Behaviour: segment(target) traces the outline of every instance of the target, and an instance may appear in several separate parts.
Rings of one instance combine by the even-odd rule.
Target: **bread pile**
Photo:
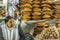
[[[36,36],[36,35],[41,33],[44,27],[49,27],[48,24],[47,24],[44,22],[38,22],[35,24],[36,28],[34,28],[34,36]]]
[[[41,33],[42,34],[38,34],[36,37],[37,40],[41,40],[45,39],[49,40],[50,39],[58,39],[59,38],[59,34],[57,30],[55,30],[55,29],[52,25],[51,27],[45,28],[44,29]]]

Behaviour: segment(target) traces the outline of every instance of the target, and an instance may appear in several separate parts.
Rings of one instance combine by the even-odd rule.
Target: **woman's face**
[[[9,28],[14,27],[15,21],[12,17],[7,23],[7,27]]]

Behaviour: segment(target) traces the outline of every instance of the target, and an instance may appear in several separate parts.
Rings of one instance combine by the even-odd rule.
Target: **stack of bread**
[[[36,20],[41,19],[41,15],[40,17],[41,13],[40,2],[40,0],[35,0],[31,3],[33,3],[32,6],[33,6],[32,15],[32,20]]]
[[[51,4],[53,4],[49,1],[51,0],[42,0],[42,5],[41,3],[42,11],[42,18],[45,20],[50,20],[51,18],[51,14],[52,14],[51,10],[52,10]]]
[[[44,30],[40,33],[42,34],[38,34],[36,37],[36,40],[45,40],[45,39],[49,40],[54,39],[58,39],[59,37],[59,33],[57,29],[56,31],[56,28],[52,26],[47,27],[49,28],[44,28]]]
[[[27,20],[25,21],[30,20],[31,17],[30,17],[32,9],[32,1],[34,0],[21,0],[20,5],[20,11],[22,14],[22,20]]]

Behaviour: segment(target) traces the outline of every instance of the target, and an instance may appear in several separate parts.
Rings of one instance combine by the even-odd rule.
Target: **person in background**
[[[9,16],[7,16],[5,20],[5,24],[1,25],[0,30],[0,40],[25,40],[25,36],[20,26],[21,25],[16,25],[15,23],[15,19],[13,17]]]
[[[18,4],[19,4],[19,0],[7,0],[7,4],[8,8],[7,7],[8,11],[8,15],[14,17],[14,11],[18,10],[19,9],[15,6]]]

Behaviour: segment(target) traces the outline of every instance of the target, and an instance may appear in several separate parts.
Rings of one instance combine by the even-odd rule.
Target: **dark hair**
[[[11,19],[14,17],[8,16],[5,18],[5,23],[6,23]]]

